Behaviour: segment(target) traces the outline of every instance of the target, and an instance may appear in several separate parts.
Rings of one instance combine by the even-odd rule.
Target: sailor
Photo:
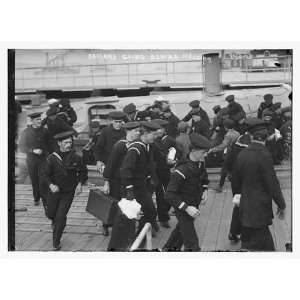
[[[170,170],[176,163],[175,159],[178,158],[179,153],[176,144],[176,140],[169,136],[166,131],[166,127],[169,125],[168,121],[159,119],[156,119],[152,121],[155,122],[162,127],[158,131],[158,135],[153,145],[153,155],[156,168],[155,169],[158,182],[156,189],[156,198],[158,219],[162,227],[170,228],[169,221],[170,218],[168,213],[170,209],[170,205],[165,199],[165,193],[170,177]],[[172,150],[175,154],[171,159],[170,155]]]
[[[41,113],[37,112],[29,115],[31,123],[21,134],[19,145],[21,151],[27,154],[26,160],[28,171],[31,181],[33,192],[34,204],[39,205],[41,194],[39,179],[40,169],[42,165],[45,160],[49,150],[49,135],[48,130],[41,126]],[[42,197],[43,204],[46,209],[46,198]]]
[[[80,194],[82,190],[82,185],[87,181],[87,169],[82,159],[72,148],[74,131],[68,131],[57,134],[54,138],[58,141],[59,150],[49,155],[46,162],[45,166],[42,171],[43,181],[47,183],[49,190],[47,201],[47,217],[52,220],[53,234],[53,250],[60,250],[61,247],[60,242],[62,234],[66,225],[67,215],[73,201],[74,195]]]
[[[178,125],[178,130],[179,134],[176,138],[176,144],[178,149],[180,150],[182,157],[186,158],[188,156],[190,148],[190,142],[189,133],[190,129],[189,124],[183,121],[180,121]]]
[[[191,144],[191,150],[188,159],[182,161],[176,166],[175,170],[172,174],[166,192],[166,200],[174,207],[176,216],[178,223],[163,248],[166,251],[180,251],[184,244],[184,251],[200,251],[199,242],[197,234],[194,225],[195,218],[199,216],[200,212],[198,207],[202,199],[207,200],[207,186],[209,182],[207,172],[204,165],[204,159],[206,151],[210,148],[210,142],[206,138],[196,133],[192,133],[190,136]]]
[[[131,103],[130,103],[123,108],[123,112],[126,114],[125,121],[126,122],[140,121],[141,119],[139,111],[137,109],[135,104]]]
[[[211,134],[210,127],[206,121],[202,119],[197,110],[196,109],[192,111],[191,110],[190,114],[192,117],[193,122],[192,131],[206,137],[208,139],[210,139]]]
[[[167,134],[173,138],[176,138],[177,134],[177,127],[180,120],[179,119],[171,110],[169,103],[168,105],[163,106],[162,110],[163,114],[163,116],[162,118],[166,120],[169,123],[166,128]]]
[[[49,132],[49,153],[51,153],[56,150],[57,150],[57,142],[54,138],[55,135],[59,133],[69,131],[73,131],[75,135],[76,134],[77,134],[76,130],[71,126],[68,123],[66,118],[58,117],[59,111],[60,111],[58,106],[57,105],[53,105],[47,110],[46,115],[47,116],[43,121],[43,122],[46,126]]]
[[[124,123],[125,114],[121,111],[111,111],[108,117],[112,120],[112,124],[102,129],[101,133],[98,137],[95,146],[95,158],[97,162],[97,169],[102,173],[105,165],[111,152],[113,145],[118,141],[125,138],[125,132],[121,125]]]
[[[103,173],[103,177],[105,181],[103,188],[104,193],[108,194],[119,201],[124,193],[122,191],[120,169],[128,148],[132,142],[139,139],[140,135],[140,122],[128,122],[122,126],[126,133],[126,139],[119,140],[113,147]],[[116,217],[114,222],[110,241],[108,247],[108,251],[114,251],[127,250],[129,243],[128,238],[134,236],[135,230],[135,221],[129,219],[119,210]]]
[[[268,136],[268,131],[263,121],[258,118],[258,121],[248,128],[252,141],[249,146],[238,155],[233,171],[232,178],[232,186],[235,192],[240,195],[239,208],[239,214],[242,228],[241,233],[242,249],[250,251],[274,251],[275,248],[272,236],[269,229],[269,225],[271,225],[273,217],[272,200],[277,204],[277,214],[280,219],[283,219],[286,205],[280,187],[279,182],[274,169],[272,157],[265,146],[265,142]]]
[[[226,133],[224,138],[221,144],[210,149],[211,152],[223,151],[224,153],[223,157],[225,158],[233,143],[234,144],[235,143],[240,134],[236,131],[233,129],[234,125],[234,121],[230,119],[226,119],[223,123]],[[227,174],[227,170],[225,164],[223,163],[222,165],[219,184],[218,185],[215,189],[216,192],[222,192],[223,186],[224,185]]]
[[[151,170],[153,163],[153,155],[150,150],[150,144],[154,143],[156,132],[160,127],[157,123],[153,122],[142,121],[140,131],[140,139],[130,144],[120,169],[121,180],[125,198],[129,200],[135,199],[141,206],[143,212],[143,216],[140,220],[139,225],[138,232],[141,230],[146,222],[150,222],[156,231],[157,226],[156,221],[156,211],[148,185],[151,180]]]
[[[97,166],[97,169],[102,175],[110,154],[115,143],[122,139],[124,139],[126,134],[124,129],[122,128],[123,122],[124,124],[125,113],[121,111],[111,111],[108,117],[112,120],[112,124],[102,129],[101,134],[97,135],[97,140],[94,149],[94,153]],[[106,224],[102,223],[102,232],[105,237],[109,235],[108,227],[112,224]]]
[[[229,118],[235,121],[236,121],[236,117],[235,117],[238,113],[242,113],[244,116],[244,117],[246,116],[245,112],[243,108],[239,103],[235,102],[235,98],[234,95],[228,95],[227,97],[226,95],[225,101],[229,102],[228,103],[227,108],[227,113]]]
[[[273,95],[271,94],[265,94],[264,97],[264,102],[261,102],[258,108],[257,114],[257,118],[262,119],[263,117],[263,113],[265,109],[271,109],[271,111],[274,105],[273,102]]]
[[[59,105],[60,107],[60,113],[65,113],[67,117],[67,122],[71,127],[77,120],[77,115],[75,111],[71,105],[70,104],[70,100],[66,98],[62,98]]]
[[[197,111],[198,115],[210,126],[211,125],[210,122],[207,112],[200,106],[200,101],[198,100],[194,100],[190,102],[189,105],[192,109],[191,110],[182,120],[182,121],[187,122],[191,119],[192,119],[192,114],[190,113]]]

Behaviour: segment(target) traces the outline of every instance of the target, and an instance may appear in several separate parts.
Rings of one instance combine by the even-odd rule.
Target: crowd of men
[[[156,234],[160,227],[170,228],[170,211],[175,214],[178,223],[163,247],[163,251],[180,251],[183,246],[185,251],[200,251],[199,243],[194,224],[194,219],[200,215],[199,205],[207,200],[208,177],[206,166],[221,164],[220,182],[214,189],[221,193],[226,177],[230,179],[235,202],[230,230],[228,238],[233,242],[242,241],[242,248],[246,250],[263,251],[276,250],[268,227],[272,222],[272,199],[278,205],[278,217],[283,218],[284,214],[285,204],[275,172],[274,166],[290,155],[291,143],[291,107],[281,108],[280,103],[273,103],[273,96],[267,93],[258,109],[257,117],[247,117],[243,108],[235,99],[234,95],[226,95],[227,106],[223,107],[217,106],[213,107],[214,117],[211,123],[206,111],[200,106],[201,102],[197,99],[189,103],[190,110],[185,117],[181,120],[173,113],[169,102],[161,96],[149,107],[143,111],[138,111],[134,103],[124,106],[123,111],[112,111],[109,115],[111,124],[102,129],[95,119],[90,123],[91,139],[79,155],[72,149],[73,137],[77,134],[73,127],[77,117],[68,100],[49,99],[49,108],[46,113],[47,117],[43,121],[40,113],[30,114],[31,124],[22,132],[19,143],[20,150],[27,154],[27,166],[33,189],[34,204],[38,206],[41,198],[47,216],[52,222],[54,251],[61,248],[60,240],[66,224],[67,216],[75,194],[79,194],[88,178],[86,164],[92,160],[104,181],[103,192],[110,195],[119,202],[118,210],[113,224],[103,224],[103,235],[110,236],[108,251],[126,251],[147,222],[152,225],[152,235]],[[142,214],[136,227],[136,217],[132,212],[134,204],[139,205]],[[292,102],[292,92],[288,97]]]

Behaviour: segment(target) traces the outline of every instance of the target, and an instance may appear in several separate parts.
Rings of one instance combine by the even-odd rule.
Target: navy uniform
[[[100,161],[106,164],[109,156],[111,152],[113,145],[118,141],[125,138],[125,133],[124,129],[121,128],[120,130],[115,129],[111,124],[110,126],[106,127],[102,130],[100,135],[98,135],[96,143],[94,149],[94,153],[96,161]],[[109,118],[113,119],[114,120],[120,120],[118,121],[124,120],[125,116],[124,112],[118,111],[114,111],[109,114]]]
[[[241,232],[242,248],[252,251],[275,251],[273,239],[268,226],[272,224],[273,215],[272,198],[282,213],[286,206],[279,183],[278,179],[275,172],[271,155],[263,143],[268,134],[265,124],[260,120],[261,123],[255,124],[248,129],[253,138],[253,140],[248,147],[239,153],[233,170],[232,181],[232,185],[235,192],[241,195],[239,208],[239,212],[242,228]]]
[[[193,132],[201,135],[207,138],[208,139],[210,139],[211,135],[210,126],[205,120],[201,118],[199,121],[193,122],[192,129]],[[190,113],[192,115],[190,116],[199,115],[196,109]]]
[[[177,134],[177,130],[179,121],[180,121],[178,117],[168,108],[163,112],[164,117],[162,118],[165,119],[169,123],[166,128],[167,134],[172,137],[175,138],[176,138]]]
[[[257,118],[261,119],[263,118],[263,114],[264,110],[268,109],[273,110],[274,110],[274,105],[272,101],[273,101],[273,95],[271,94],[265,94],[264,97],[264,102],[260,103],[259,107],[258,108],[257,114]]]
[[[47,128],[49,132],[49,144],[50,150],[49,148],[49,153],[51,153],[56,150],[57,150],[57,143],[55,139],[54,140],[54,136],[62,132],[71,131],[73,131],[75,135],[77,133],[76,132],[74,128],[67,123],[67,118],[61,115],[59,117],[59,109],[57,106],[53,105],[47,110],[46,115],[48,116],[44,119],[42,123],[47,126]]]
[[[136,108],[135,104],[131,103],[127,105],[123,108],[123,112],[126,114],[125,121],[126,122],[130,122],[141,121],[142,117],[141,111],[140,113]]]
[[[250,135],[247,133],[244,134],[239,136],[237,140],[232,146],[229,150],[225,158],[224,163],[225,166],[229,174],[230,181],[231,181],[232,173],[238,154],[244,149],[248,147],[251,141]],[[232,215],[229,234],[228,236],[229,240],[234,241],[232,242],[237,242],[239,241],[239,237],[238,237],[241,233],[241,225],[239,217],[239,207],[235,205],[234,205],[232,213]],[[233,185],[231,183],[232,192],[233,196],[237,193],[235,190]]]
[[[170,169],[172,166],[167,163],[167,157],[169,152],[171,148],[177,148],[176,144],[176,140],[171,137],[165,133],[162,137],[156,138],[153,147],[153,154],[158,182],[156,189],[156,198],[158,219],[163,227],[169,228],[168,222],[170,218],[168,213],[170,209],[170,205],[165,199],[165,192],[170,179]],[[160,125],[160,126],[165,127],[168,125],[168,121],[159,119],[152,120]],[[178,150],[176,153],[178,158]]]
[[[150,150],[150,144],[145,144],[142,140],[138,140],[132,143],[131,143],[126,154],[120,169],[122,186],[125,192],[126,198],[130,200],[134,199],[141,204],[141,208],[144,214],[139,223],[139,232],[147,221],[154,226],[156,226],[156,210],[148,186],[151,179],[151,167],[153,164],[153,155]],[[161,127],[158,124],[152,121],[151,122],[141,121],[141,126],[150,131],[155,131]]]
[[[187,122],[192,118],[192,112],[197,111],[197,113],[201,118],[202,119],[210,126],[211,125],[210,122],[208,115],[206,111],[200,107],[200,101],[198,100],[194,100],[190,102],[189,105],[192,109],[182,120],[182,121]],[[193,126],[193,121],[192,124]]]
[[[228,95],[224,100],[228,102],[227,109],[227,113],[230,119],[235,120],[237,114],[242,113],[244,116],[245,117],[246,115],[242,106],[238,103],[233,100],[235,99],[234,95]]]
[[[126,196],[122,187],[120,170],[121,166],[131,142],[125,140],[120,140],[113,146],[112,151],[104,170],[103,175],[104,179],[109,181],[110,193],[111,196],[118,200],[120,200],[122,196]],[[135,220],[128,219],[119,209],[114,221],[112,230],[111,234],[111,238],[108,245],[108,251],[114,251],[127,250],[130,242],[133,238],[135,233]],[[132,130],[140,127],[140,122],[128,122],[122,127],[126,130]]]
[[[60,111],[66,113],[67,117],[67,122],[71,127],[77,120],[77,115],[75,111],[71,105],[70,104],[70,100],[66,98],[62,98],[60,102],[61,107]]]
[[[198,207],[201,201],[203,192],[206,190],[209,182],[207,172],[203,162],[197,162],[187,159],[177,165],[175,170],[172,174],[166,192],[166,199],[174,208],[176,217],[178,220],[178,224],[171,234],[167,242],[163,248],[166,251],[180,251],[183,244],[186,251],[198,251],[200,250],[198,237],[194,225],[194,218],[192,217],[185,211],[188,206]],[[210,143],[206,138],[195,133],[190,134],[191,148],[198,149],[209,149]]]
[[[49,150],[49,135],[48,130],[42,127],[35,128],[30,125],[22,132],[20,137],[19,146],[21,151],[27,154],[26,160],[28,171],[31,181],[33,192],[34,201],[35,205],[38,205],[41,197],[45,208],[46,206],[46,202],[45,198],[41,193],[41,188],[39,179],[40,171],[42,165],[45,160]],[[42,113],[33,113],[28,116],[33,120],[40,117]],[[41,154],[34,153],[37,148],[42,150]]]
[[[53,230],[53,246],[55,250],[60,250],[60,242],[62,234],[66,225],[67,218],[67,214],[71,206],[78,183],[84,184],[88,178],[87,173],[87,169],[81,157],[73,150],[65,152],[58,151],[53,153],[48,156],[42,175],[43,179],[49,188],[47,212],[47,217],[52,220]],[[74,132],[71,131],[58,134],[54,137],[57,141],[62,141],[74,135]],[[59,189],[56,193],[51,192],[50,187],[51,184],[57,185]]]

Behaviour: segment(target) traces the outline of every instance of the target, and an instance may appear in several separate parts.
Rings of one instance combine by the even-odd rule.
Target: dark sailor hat
[[[273,99],[273,95],[271,94],[265,94],[264,96],[264,100],[269,101],[271,101]]]
[[[135,104],[131,103],[127,105],[123,108],[123,112],[127,114],[133,113],[136,112],[137,109],[136,108]]]
[[[66,132],[62,132],[55,135],[54,136],[53,138],[58,141],[62,141],[62,140],[66,139],[75,135],[75,132],[73,131],[64,131]]]
[[[167,120],[161,119],[154,119],[153,122],[154,122],[161,126],[162,127],[164,127],[170,124],[169,123]]]
[[[230,102],[232,102],[234,99],[235,98],[234,95],[228,95],[225,99],[225,101]]]
[[[157,123],[153,121],[147,122],[149,121],[143,121],[139,123],[142,124],[140,125],[150,131],[155,131],[162,128],[161,127],[158,123]]]
[[[205,137],[197,133],[191,133],[189,137],[190,138],[191,146],[192,148],[201,150],[204,149],[206,150],[210,148],[211,146],[210,141]]]
[[[198,108],[200,104],[200,101],[198,100],[194,100],[190,102],[189,105],[190,107],[194,108]]]
[[[125,123],[122,127],[126,130],[130,130],[135,129],[139,127],[140,127],[140,123],[138,122],[129,122]]]
[[[126,116],[124,112],[120,111],[113,111],[109,113],[109,118],[113,119],[114,120],[123,120],[125,117]]]
[[[34,112],[36,113],[32,113],[27,116],[30,117],[32,120],[41,116],[42,114],[42,112]]]

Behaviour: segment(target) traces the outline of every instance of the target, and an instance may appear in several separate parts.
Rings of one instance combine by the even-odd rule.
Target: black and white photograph
[[[54,252],[293,252],[292,203],[293,48],[227,48],[113,49],[58,48],[8,49],[9,137],[11,144],[10,153],[8,219],[9,251]]]

